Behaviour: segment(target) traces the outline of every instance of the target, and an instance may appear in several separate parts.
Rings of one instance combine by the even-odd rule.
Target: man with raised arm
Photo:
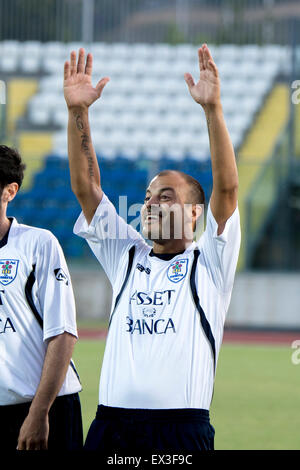
[[[99,388],[99,406],[85,443],[85,448],[97,450],[110,454],[117,451],[158,452],[189,452],[214,449],[214,430],[210,423],[209,415],[217,359],[222,339],[225,316],[229,305],[240,244],[240,228],[237,204],[238,177],[234,151],[225,123],[220,100],[220,83],[217,69],[207,46],[203,45],[199,50],[200,79],[196,85],[189,73],[184,76],[192,97],[205,111],[209,131],[213,180],[213,188],[207,211],[206,230],[197,242],[193,240],[194,228],[203,210],[204,193],[200,183],[190,176],[181,172],[166,170],[154,177],[147,187],[142,213],[143,236],[153,242],[152,249],[142,236],[118,216],[114,207],[102,190],[99,169],[91,138],[88,114],[89,106],[99,98],[109,78],[102,78],[94,88],[91,82],[92,56],[80,48],[78,60],[74,51],[64,66],[64,93],[69,112],[68,137],[68,148],[72,188],[82,208],[82,212],[74,226],[74,233],[84,238],[103,267],[113,287],[113,302]]]

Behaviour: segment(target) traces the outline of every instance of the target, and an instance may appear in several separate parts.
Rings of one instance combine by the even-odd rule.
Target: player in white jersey
[[[209,421],[209,409],[213,393],[213,385],[217,359],[222,339],[225,316],[229,305],[240,244],[240,228],[237,201],[238,178],[234,152],[222,113],[218,72],[207,46],[203,45],[199,50],[200,79],[196,85],[190,74],[185,74],[185,79],[192,97],[205,111],[209,130],[213,180],[213,188],[207,212],[206,230],[198,242],[193,240],[193,233],[203,209],[204,195],[201,185],[189,175],[174,171],[163,171],[153,178],[148,187],[142,211],[143,236],[153,242],[152,250],[140,234],[118,216],[114,207],[101,189],[99,168],[91,139],[88,117],[88,107],[98,99],[109,78],[102,78],[94,89],[91,83],[92,56],[80,49],[77,63],[76,53],[72,51],[70,62],[65,62],[64,93],[69,112],[68,137],[69,158],[72,188],[82,207],[82,212],[73,230],[76,234],[85,238],[104,269],[113,287],[113,301],[99,390],[99,406],[85,443],[86,449],[97,449],[108,453],[116,450],[161,451],[193,451],[214,448],[214,430]]]
[[[50,231],[20,224],[12,217],[7,217],[7,206],[15,197],[22,183],[25,168],[17,151],[1,144],[0,152],[0,358],[0,449],[5,450],[36,450],[42,449],[57,450],[81,449],[83,443],[81,411],[78,393],[81,389],[79,378],[71,358],[77,335],[74,298],[70,276],[62,250],[57,240]]]

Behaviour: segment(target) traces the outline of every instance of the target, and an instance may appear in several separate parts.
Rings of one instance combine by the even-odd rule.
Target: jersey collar
[[[177,253],[165,254],[157,254],[153,252],[153,247],[151,250],[149,254],[150,257],[158,258],[158,259],[166,261],[169,261],[177,256],[186,252],[188,252],[195,249],[196,244],[197,243],[193,242],[184,250]]]
[[[13,224],[15,220],[13,217],[8,217],[8,219],[9,219],[11,223],[8,230],[4,236],[0,241],[0,248],[4,247],[7,244],[10,231]]]

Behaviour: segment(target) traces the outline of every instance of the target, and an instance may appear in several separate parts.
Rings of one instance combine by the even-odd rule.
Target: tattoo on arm
[[[76,124],[77,129],[81,132],[81,148],[83,152],[87,159],[88,165],[88,172],[90,177],[94,177],[93,160],[93,155],[92,155],[89,147],[91,144],[91,140],[89,135],[86,131],[84,125],[81,114],[74,113]]]
[[[74,113],[74,116],[76,120],[76,125],[78,130],[82,131],[84,129],[84,125],[83,124],[81,115],[79,113],[78,115]]]

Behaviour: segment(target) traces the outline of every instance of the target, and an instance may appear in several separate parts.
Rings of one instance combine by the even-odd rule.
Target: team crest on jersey
[[[19,260],[9,259],[0,259],[0,283],[5,286],[13,282],[17,275]]]
[[[168,269],[167,276],[170,281],[176,283],[180,282],[186,275],[187,273],[188,263],[188,259],[179,259],[181,260],[177,260],[170,265]]]

